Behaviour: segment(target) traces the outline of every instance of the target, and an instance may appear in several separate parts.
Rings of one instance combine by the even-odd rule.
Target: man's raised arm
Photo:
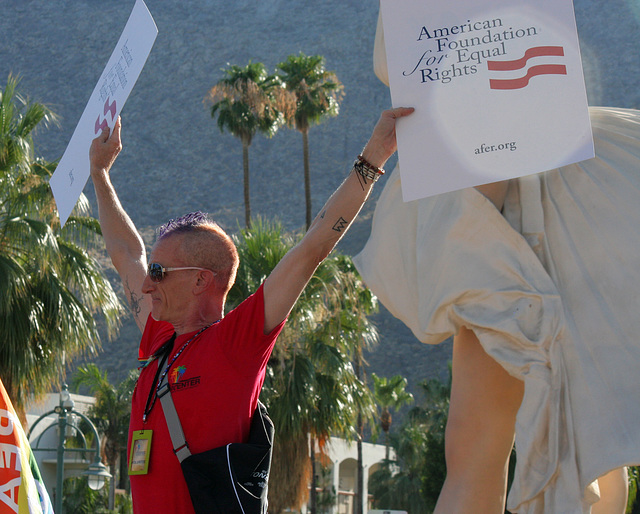
[[[354,168],[345,180],[329,199],[313,222],[303,239],[285,255],[264,283],[265,309],[265,333],[269,332],[285,319],[304,288],[320,263],[331,251],[346,232],[369,195],[375,180],[373,175],[365,169],[359,172]],[[413,108],[397,108],[383,112],[369,141],[362,152],[362,159],[374,167],[382,168],[388,159],[396,150],[395,124],[397,119],[413,112]]]
[[[141,294],[142,284],[146,275],[146,252],[144,243],[133,223],[123,208],[111,182],[109,172],[122,147],[120,135],[121,121],[119,117],[112,131],[107,128],[92,142],[90,153],[91,176],[97,197],[100,223],[107,251],[122,280],[125,292],[135,320],[142,332],[150,310],[149,299]]]

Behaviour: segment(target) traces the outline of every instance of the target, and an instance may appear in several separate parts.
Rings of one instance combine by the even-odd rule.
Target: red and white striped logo
[[[564,57],[564,49],[560,46],[540,46],[528,49],[522,58],[514,60],[496,61],[487,61],[488,70],[497,72],[523,70],[526,69],[526,73],[522,77],[512,78],[490,79],[490,89],[501,90],[507,90],[520,89],[526,87],[531,79],[536,76],[543,75],[567,75],[566,65],[560,64],[536,64],[527,68],[530,59],[544,57],[560,56]]]

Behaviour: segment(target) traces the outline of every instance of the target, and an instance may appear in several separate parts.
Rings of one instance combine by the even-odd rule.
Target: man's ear
[[[194,295],[198,295],[210,290],[212,288],[216,288],[216,275],[213,271],[207,270],[202,270],[198,272],[196,282],[194,286],[193,291]]]

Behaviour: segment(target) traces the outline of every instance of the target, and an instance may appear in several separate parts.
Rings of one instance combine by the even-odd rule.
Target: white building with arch
[[[347,441],[341,438],[331,438],[324,449],[329,459],[322,457],[318,448],[316,452],[316,475],[319,486],[331,486],[336,495],[335,505],[324,511],[332,514],[352,514],[356,512],[355,507],[357,488],[357,445],[355,441]],[[380,444],[362,443],[364,476],[363,493],[364,513],[368,512],[370,504],[368,489],[368,483],[370,475],[381,466],[385,458],[385,446]],[[395,454],[391,448],[390,459],[395,459]],[[306,514],[306,508],[301,511]]]

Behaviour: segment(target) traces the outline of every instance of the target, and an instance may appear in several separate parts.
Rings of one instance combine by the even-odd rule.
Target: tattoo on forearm
[[[364,177],[359,173],[356,172],[356,175],[359,183],[363,191],[365,191],[368,183],[365,177]]]
[[[348,221],[341,217],[337,221],[332,228],[334,231],[341,232],[348,226]]]
[[[321,218],[319,219],[324,219],[326,212],[326,210],[322,212],[319,217]]]
[[[140,303],[141,299],[130,287],[127,278],[125,286],[129,297],[129,302],[131,310],[135,319],[139,319],[139,315],[141,311]]]

